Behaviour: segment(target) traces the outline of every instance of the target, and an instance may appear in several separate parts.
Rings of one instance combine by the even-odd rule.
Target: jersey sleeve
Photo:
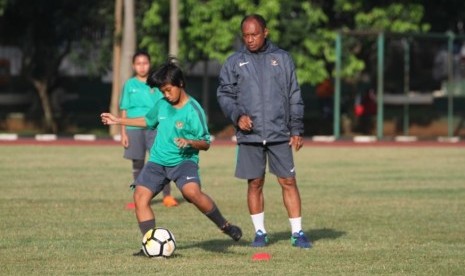
[[[194,135],[193,139],[197,140],[201,140],[205,141],[209,143],[211,142],[211,138],[208,127],[206,119],[206,115],[204,111],[199,104],[195,102],[195,103],[192,104],[193,109],[191,119],[192,128],[194,131]]]
[[[119,106],[121,110],[127,110],[129,107],[129,101],[128,92],[129,86],[128,81],[126,81],[121,92],[120,102],[120,106]]]
[[[155,129],[158,124],[158,114],[160,103],[160,101],[158,101],[149,111],[145,116],[145,121],[148,129]]]

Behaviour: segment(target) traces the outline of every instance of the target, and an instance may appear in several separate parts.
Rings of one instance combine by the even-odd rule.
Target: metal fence
[[[348,134],[347,128],[344,128],[344,118],[351,118],[352,124],[367,124],[366,128],[355,128],[355,133],[372,134],[381,139],[391,135],[450,136],[462,135],[465,112],[465,37],[451,33],[443,34],[421,34],[367,33],[342,32],[337,35],[335,45],[336,57],[333,134],[337,138]],[[353,53],[364,62],[365,68],[356,80],[347,81],[342,75],[342,71],[347,64],[347,55],[349,51]],[[359,105],[367,97],[372,99],[375,103],[374,112],[367,112],[370,106]],[[422,125],[425,129],[428,125],[430,130],[422,133],[418,130]],[[346,103],[354,105],[354,109],[345,107]]]

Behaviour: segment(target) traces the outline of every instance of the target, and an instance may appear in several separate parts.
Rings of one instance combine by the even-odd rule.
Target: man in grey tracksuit
[[[254,14],[244,17],[241,23],[242,36],[244,45],[241,50],[230,56],[222,68],[219,79],[220,83],[217,93],[218,101],[225,115],[232,121],[236,128],[236,135],[238,146],[235,177],[248,180],[248,207],[256,231],[252,247],[264,247],[268,242],[268,238],[264,223],[264,203],[263,188],[265,176],[265,168],[268,160],[269,171],[277,176],[278,181],[282,188],[284,204],[287,210],[291,227],[291,242],[293,246],[309,249],[312,245],[302,230],[301,221],[301,204],[299,191],[296,182],[293,158],[292,147],[297,151],[303,146],[303,122],[304,108],[300,89],[296,77],[294,64],[288,52],[277,47],[267,39],[268,31],[265,21],[262,16]]]

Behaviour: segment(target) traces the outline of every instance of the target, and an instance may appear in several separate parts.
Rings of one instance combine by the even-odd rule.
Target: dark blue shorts
[[[146,129],[126,129],[126,133],[128,137],[129,145],[128,147],[124,149],[124,158],[134,160],[145,160],[146,155],[150,150],[154,142],[156,134],[156,130]]]
[[[237,149],[237,155],[235,176],[242,179],[255,179],[264,177],[267,163],[268,163],[269,171],[278,177],[283,178],[290,178],[296,175],[293,157],[292,149],[288,142],[282,142],[280,143],[271,143],[264,145],[260,143],[238,144]]]
[[[176,166],[170,167],[164,166],[148,161],[135,181],[134,185],[140,185],[149,189],[156,195],[163,190],[164,186],[170,183],[173,180],[180,191],[184,185],[188,183],[196,183],[200,186],[201,184],[198,164],[189,160],[183,162]]]

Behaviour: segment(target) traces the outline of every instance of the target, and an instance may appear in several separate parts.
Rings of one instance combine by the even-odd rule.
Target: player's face
[[[182,88],[170,84],[166,84],[160,88],[160,90],[164,96],[172,105],[176,105],[179,102],[182,91]]]
[[[251,52],[256,52],[262,49],[265,43],[265,40],[268,34],[267,28],[262,28],[260,24],[254,19],[249,19],[243,23],[242,30],[242,36],[243,42],[247,49]]]
[[[150,63],[148,57],[144,55],[139,55],[134,59],[133,68],[137,76],[142,78],[146,78],[148,75],[150,68]]]

